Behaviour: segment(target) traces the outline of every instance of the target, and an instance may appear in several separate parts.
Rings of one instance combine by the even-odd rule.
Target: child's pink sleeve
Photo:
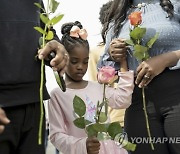
[[[82,138],[77,138],[73,136],[69,135],[66,129],[66,125],[65,118],[63,114],[63,112],[56,96],[54,93],[52,93],[51,98],[48,103],[48,107],[49,125],[50,140],[53,145],[64,154],[87,154],[86,145],[86,137]]]
[[[132,71],[129,71],[125,72],[118,72],[119,78],[119,80],[117,86],[114,88],[110,87],[106,88],[106,96],[109,101],[109,106],[113,108],[118,109],[128,108],[130,106],[132,98],[132,95],[134,87],[134,72]]]

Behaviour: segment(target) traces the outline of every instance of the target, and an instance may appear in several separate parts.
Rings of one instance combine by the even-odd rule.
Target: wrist
[[[120,70],[121,72],[125,72],[128,71],[128,68],[126,59],[123,59],[120,63]]]
[[[175,52],[169,52],[165,54],[163,54],[163,61],[165,62],[165,66],[167,67],[171,67],[176,65],[179,59]]]

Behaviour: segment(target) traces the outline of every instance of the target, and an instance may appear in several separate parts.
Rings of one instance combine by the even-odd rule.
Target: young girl
[[[75,119],[73,108],[73,99],[75,95],[81,97],[86,103],[86,107],[94,108],[93,112],[95,113],[98,100],[102,100],[103,96],[103,85],[98,83],[99,82],[94,82],[83,80],[83,78],[87,70],[88,65],[89,53],[89,45],[87,39],[86,41],[87,34],[86,30],[82,26],[80,22],[73,23],[68,23],[63,25],[61,31],[63,36],[61,42],[65,47],[69,54],[70,62],[66,71],[65,78],[66,85],[67,87],[66,92],[62,92],[59,88],[54,89],[51,93],[51,98],[48,107],[49,115],[50,135],[50,139],[53,145],[58,149],[65,154],[127,154],[126,150],[117,146],[112,140],[107,140],[99,142],[96,137],[88,138],[84,130],[76,127],[73,122]],[[127,71],[127,67],[125,58],[121,59],[122,68],[120,69],[125,72],[117,72],[120,78],[116,89],[108,87],[106,89],[106,95],[109,100],[109,104],[114,108],[128,108],[131,102],[131,97],[134,85],[133,84],[133,71]]]

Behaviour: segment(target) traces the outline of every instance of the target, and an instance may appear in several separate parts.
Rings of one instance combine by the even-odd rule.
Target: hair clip
[[[70,31],[70,36],[73,37],[79,38],[79,37],[84,40],[87,40],[88,33],[87,33],[86,29],[81,29],[77,26],[73,26]]]

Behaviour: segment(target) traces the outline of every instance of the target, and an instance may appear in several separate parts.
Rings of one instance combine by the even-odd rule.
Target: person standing
[[[62,37],[61,41],[64,45],[69,54],[70,60],[67,70],[65,74],[65,80],[67,88],[66,92],[63,92],[56,88],[50,93],[51,98],[48,104],[49,124],[50,140],[52,144],[64,154],[127,154],[127,151],[123,148],[121,148],[115,144],[115,142],[109,139],[101,141],[99,141],[96,136],[90,137],[87,136],[86,131],[75,126],[73,122],[76,118],[73,109],[73,100],[75,96],[81,97],[81,98],[85,103],[86,107],[86,111],[85,118],[94,123],[96,118],[95,118],[97,103],[103,99],[103,84],[93,81],[87,81],[83,79],[88,67],[89,51],[89,44],[87,40],[87,32],[83,27],[80,22],[76,21],[77,22],[72,22],[63,24],[61,29]],[[127,108],[131,103],[131,96],[134,86],[133,82],[134,78],[133,76],[133,72],[127,70],[126,60],[125,59],[121,61],[122,65],[122,71],[118,71],[119,79],[116,88],[107,85],[106,92],[106,97],[109,101],[109,105],[113,108]]]
[[[132,104],[126,111],[125,116],[125,131],[127,132],[129,139],[133,139],[137,138],[146,139],[148,138],[143,108],[142,92],[141,88],[144,87],[145,89],[146,102],[151,134],[153,138],[161,140],[162,142],[154,144],[154,150],[152,150],[150,144],[146,143],[137,143],[137,149],[131,154],[140,154],[144,153],[149,154],[157,154],[161,153],[166,154],[178,154],[180,150],[180,145],[177,143],[171,143],[170,139],[177,139],[180,135],[179,131],[180,127],[179,123],[180,119],[180,82],[179,78],[180,74],[180,63],[179,58],[180,46],[179,42],[180,38],[180,4],[178,0],[114,0],[109,16],[107,18],[113,19],[105,27],[106,45],[104,54],[99,62],[98,67],[105,65],[110,65],[119,69],[119,61],[127,51],[127,47],[124,40],[129,38],[129,28],[130,24],[127,16],[134,11],[142,11],[142,22],[141,26],[146,28],[147,31],[142,43],[146,43],[155,33],[159,33],[159,37],[149,52],[151,58],[139,64],[133,55],[133,50],[129,49],[129,53],[127,56],[128,65],[129,69],[133,69],[135,72],[135,81],[136,85],[133,93]],[[163,138],[167,138],[168,142],[163,142]],[[109,43],[113,41],[115,43]]]
[[[42,0],[25,0],[21,1],[17,0],[9,1],[5,0],[1,0],[0,11],[0,33],[1,31],[0,40],[0,65],[0,106],[4,111],[7,117],[10,121],[5,127],[4,132],[0,134],[0,154],[45,154],[44,139],[44,135],[42,135],[42,144],[38,145],[38,135],[40,115],[40,101],[39,97],[40,77],[41,72],[40,69],[41,64],[40,60],[48,58],[49,53],[53,51],[57,54],[50,62],[50,66],[56,71],[57,71],[62,75],[64,72],[68,63],[68,56],[67,52],[62,44],[55,40],[48,42],[44,48],[38,51],[39,46],[38,45],[40,34],[32,28],[35,26],[41,26],[39,13],[40,9],[35,6],[34,3],[42,3]],[[44,81],[44,100],[49,98]],[[45,124],[42,130],[42,134],[44,134]],[[35,58],[38,53],[38,59]],[[7,123],[7,121],[3,123]]]

